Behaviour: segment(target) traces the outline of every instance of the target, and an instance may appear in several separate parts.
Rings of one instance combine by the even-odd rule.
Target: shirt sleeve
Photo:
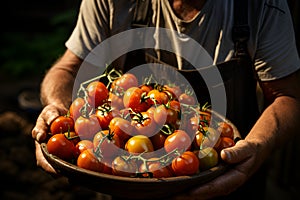
[[[299,56],[297,51],[292,18],[286,1],[282,0],[267,0],[263,7],[263,13],[260,22],[258,35],[257,40],[257,47],[255,57],[255,67],[261,80],[266,81],[277,79],[288,75],[299,69],[300,65]]]
[[[109,34],[109,7],[106,0],[101,1],[95,0],[83,0],[81,4],[76,25],[71,35],[65,44],[67,48],[79,57],[83,59],[90,53],[92,49],[96,47],[99,43],[107,38]]]

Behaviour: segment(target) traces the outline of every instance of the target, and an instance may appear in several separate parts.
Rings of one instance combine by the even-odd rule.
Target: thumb
[[[221,158],[226,162],[230,164],[233,164],[238,163],[250,157],[253,153],[254,148],[245,140],[239,140],[235,145],[235,146],[221,150]]]

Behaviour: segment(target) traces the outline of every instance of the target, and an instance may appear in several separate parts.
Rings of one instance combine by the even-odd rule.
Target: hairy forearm
[[[57,105],[64,106],[66,109],[70,105],[72,98],[72,91],[75,78],[77,72],[81,61],[69,52],[66,52],[64,56],[57,62],[53,66],[47,73],[41,85],[41,100],[43,105],[55,104]]]
[[[246,138],[250,142],[255,144],[260,152],[259,156],[258,163],[262,162],[272,151],[277,149],[281,147],[293,137],[298,132],[300,125],[298,121],[300,118],[300,102],[297,98],[286,96],[277,97],[276,100],[266,108],[257,122]]]

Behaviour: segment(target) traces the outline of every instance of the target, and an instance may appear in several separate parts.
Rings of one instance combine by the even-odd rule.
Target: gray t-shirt
[[[285,76],[297,70],[300,66],[300,62],[296,46],[292,21],[288,6],[286,0],[251,0],[248,6],[249,14],[250,38],[248,42],[248,50],[253,61],[259,77],[262,81],[274,80]],[[186,35],[195,40],[206,50],[211,57],[214,63],[225,61],[231,58],[234,47],[231,35],[233,24],[233,7],[234,0],[208,0],[202,9],[192,20],[186,21],[179,19],[174,13],[170,5],[168,0],[152,0],[152,5],[153,13],[151,26],[171,29]],[[78,56],[83,59],[99,44],[115,34],[131,29],[131,23],[133,16],[135,4],[135,0],[84,0],[81,5],[79,14],[77,24],[72,34],[66,43],[66,47]],[[179,68],[184,68],[180,62],[180,58],[177,58],[177,64]],[[182,43],[189,39],[183,36]],[[164,58],[163,62],[168,62],[168,58]]]

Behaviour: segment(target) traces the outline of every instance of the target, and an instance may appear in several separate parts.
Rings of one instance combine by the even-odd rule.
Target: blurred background
[[[31,137],[31,131],[41,107],[38,97],[39,93],[39,85],[46,71],[62,54],[65,49],[64,43],[71,33],[75,25],[79,7],[81,0],[26,0],[2,1],[0,16],[2,30],[0,34],[0,138],[0,178],[2,185],[0,191],[0,199],[4,200],[41,199],[45,200],[68,199],[109,199],[109,197],[86,189],[70,186],[65,178],[53,178],[36,166],[34,151],[34,143]],[[300,199],[300,156],[300,137],[296,136],[286,147],[275,152],[266,163],[269,167],[267,186],[268,191],[266,199]],[[300,18],[299,14],[300,4],[298,0],[288,0],[293,16],[295,27],[295,33],[299,38],[300,30]],[[300,38],[296,40],[299,48]]]

